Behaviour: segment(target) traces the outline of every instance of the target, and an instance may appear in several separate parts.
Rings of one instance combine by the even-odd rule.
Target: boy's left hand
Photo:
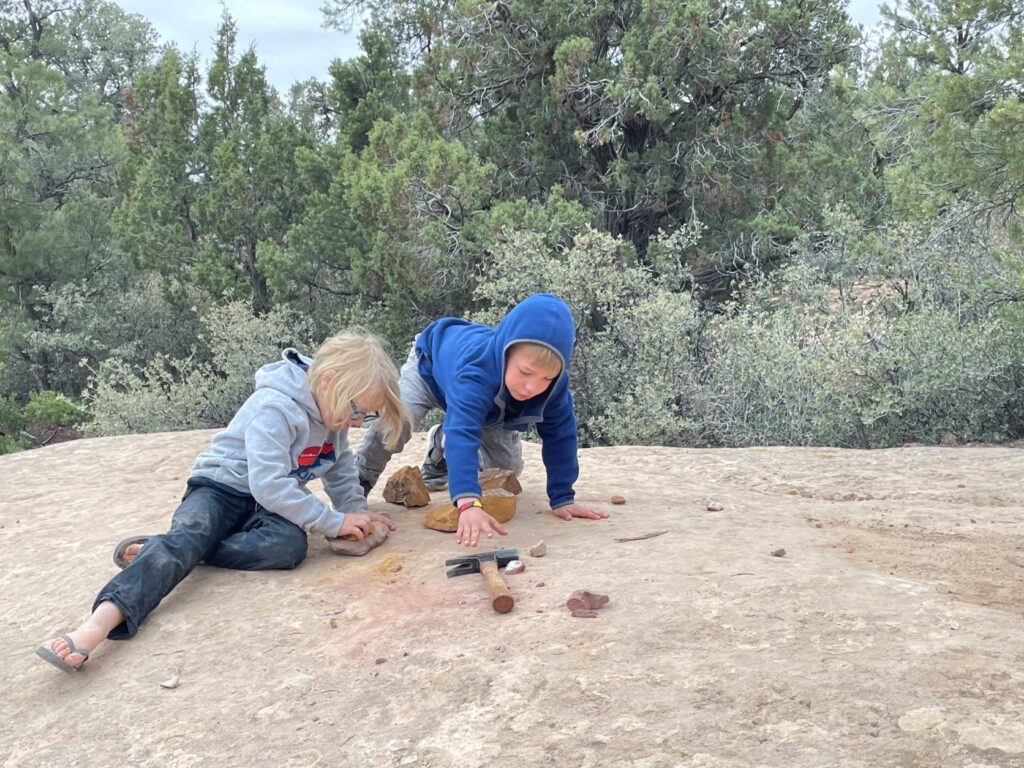
[[[380,523],[386,526],[389,530],[394,531],[397,527],[396,523],[389,517],[383,513],[373,512],[368,512],[367,514],[370,519],[376,523]]]
[[[609,517],[609,513],[598,509],[583,507],[574,503],[561,506],[552,510],[554,515],[565,520],[570,520],[573,518],[596,519],[605,519]]]

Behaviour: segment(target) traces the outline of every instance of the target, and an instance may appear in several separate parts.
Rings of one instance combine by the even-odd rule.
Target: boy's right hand
[[[490,539],[495,531],[501,535],[507,535],[507,532],[495,518],[486,512],[483,508],[474,506],[469,508],[459,516],[458,527],[456,533],[456,544],[471,547],[476,547],[481,534],[485,534]]]
[[[338,539],[345,536],[351,536],[358,540],[362,540],[366,535],[372,531],[374,522],[372,518],[371,514],[357,513],[347,513],[337,534]]]

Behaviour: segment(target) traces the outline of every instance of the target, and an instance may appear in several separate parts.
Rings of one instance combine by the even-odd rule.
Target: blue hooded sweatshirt
[[[534,425],[542,441],[542,456],[547,475],[547,492],[552,508],[574,502],[573,486],[578,476],[577,430],[572,397],[568,384],[569,370],[576,328],[569,307],[557,296],[542,293],[530,296],[510,310],[496,328],[456,318],[442,318],[428,325],[416,340],[419,373],[445,411],[444,430],[451,500],[480,495],[478,451],[484,426],[499,425],[505,429],[523,431]],[[504,384],[505,366],[508,349],[517,342],[530,342],[550,347],[562,361],[561,373],[544,392],[524,402],[513,401]]]

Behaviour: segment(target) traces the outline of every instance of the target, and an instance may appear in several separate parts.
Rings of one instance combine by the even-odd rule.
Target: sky
[[[322,29],[321,0],[246,0],[226,6],[237,24],[237,51],[241,52],[254,44],[260,64],[266,68],[268,80],[285,97],[294,81],[311,78],[326,79],[329,65],[334,58],[347,59],[359,55],[357,34]],[[214,36],[221,17],[222,4],[204,0],[122,0],[118,5],[127,12],[139,14],[148,20],[160,36],[161,42],[172,41],[183,51],[197,50],[204,65],[209,60]],[[879,0],[851,0],[848,8],[851,20],[866,27],[877,23]]]

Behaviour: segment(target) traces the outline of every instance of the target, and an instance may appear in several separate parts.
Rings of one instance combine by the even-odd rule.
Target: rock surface
[[[518,517],[479,551],[549,542],[549,556],[529,562],[529,574],[507,579],[518,607],[507,615],[495,615],[480,577],[445,578],[444,560],[470,551],[420,525],[421,514],[388,505],[377,490],[370,494],[371,509],[391,513],[399,526],[382,546],[360,558],[337,557],[320,536],[310,536],[308,559],[293,571],[235,572],[200,566],[156,609],[131,641],[105,643],[75,677],[56,670],[33,654],[36,644],[84,619],[99,588],[117,572],[109,552],[124,535],[165,530],[195,455],[208,445],[212,431],[81,440],[0,458],[0,593],[0,764],[7,768],[224,766],[476,768],[493,765],[640,768],[1021,768],[1024,755],[1024,452],[1010,447],[903,448],[894,450],[601,448],[582,450],[576,500],[612,511],[608,521],[560,520],[549,512],[538,446],[527,443]],[[582,584],[613,599],[589,621],[572,618],[563,601]],[[423,435],[417,433],[394,465],[414,464],[423,453]],[[644,502],[613,508],[606,500],[624,486]],[[728,500],[720,514],[700,513],[707,497]],[[617,543],[613,539],[664,530],[660,537]],[[789,551],[784,559],[767,556],[777,546]],[[177,689],[159,686],[177,676]]]

